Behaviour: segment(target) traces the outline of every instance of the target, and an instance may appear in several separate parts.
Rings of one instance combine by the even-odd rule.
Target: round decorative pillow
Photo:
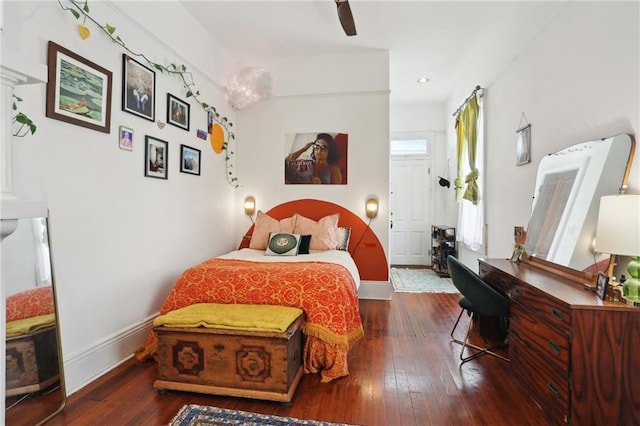
[[[296,247],[298,242],[297,238],[291,234],[287,234],[280,233],[272,235],[270,239],[268,248],[273,252],[277,254],[282,254],[286,253],[290,251]]]

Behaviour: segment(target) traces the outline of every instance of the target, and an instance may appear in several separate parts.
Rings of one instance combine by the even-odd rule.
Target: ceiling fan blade
[[[349,5],[348,0],[335,0],[337,8],[338,17],[341,25],[347,36],[352,36],[356,35],[356,31],[355,24],[351,10]]]

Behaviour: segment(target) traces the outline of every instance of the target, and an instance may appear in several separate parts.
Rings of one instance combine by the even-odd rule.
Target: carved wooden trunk
[[[59,377],[58,357],[55,325],[26,335],[8,338],[6,342],[6,397],[39,391],[58,381]]]
[[[153,384],[155,388],[262,399],[285,402],[290,402],[302,375],[302,331],[303,315],[300,315],[284,333],[275,333],[201,328],[181,328],[155,327],[154,331],[158,334],[158,380]]]

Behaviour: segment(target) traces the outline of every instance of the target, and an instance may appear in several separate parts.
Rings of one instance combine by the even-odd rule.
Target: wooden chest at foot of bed
[[[284,333],[247,331],[205,328],[201,327],[189,328],[154,327],[154,331],[158,334],[158,378],[153,385],[157,389],[166,389],[279,401],[290,402],[302,375],[302,331],[303,315],[300,315]]]
[[[6,397],[39,391],[58,381],[59,381],[59,371],[56,332],[55,326],[51,326],[28,334],[7,338],[6,343]]]

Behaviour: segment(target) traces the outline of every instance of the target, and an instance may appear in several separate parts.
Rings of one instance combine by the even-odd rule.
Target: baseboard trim
[[[376,300],[392,300],[392,287],[390,281],[361,281],[360,286],[358,291],[359,299]]]
[[[65,384],[67,395],[71,395],[107,373],[132,357],[135,351],[145,340],[153,325],[153,319],[158,315],[156,314],[147,318],[140,323],[123,330],[90,347],[64,358],[64,370]],[[391,300],[392,289],[390,281],[361,281],[359,289],[359,299],[378,300]]]
[[[132,357],[136,349],[142,345],[151,329],[153,324],[153,319],[158,315],[154,315],[141,322],[113,335],[91,347],[76,353],[64,359],[64,370],[65,384],[67,395],[71,395]]]

